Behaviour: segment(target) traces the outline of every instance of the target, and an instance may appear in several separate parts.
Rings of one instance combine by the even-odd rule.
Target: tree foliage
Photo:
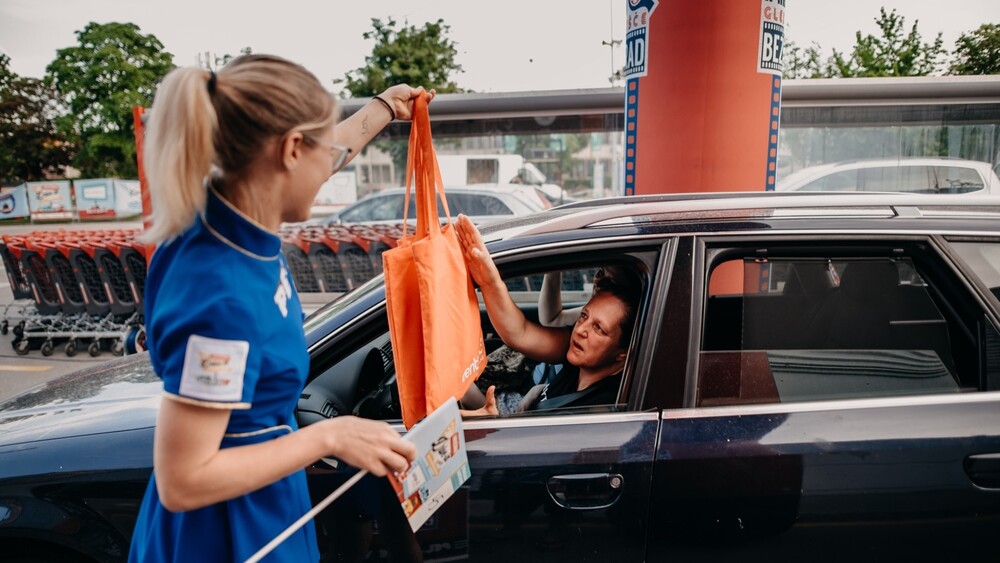
[[[984,24],[970,33],[962,34],[956,42],[953,59],[950,69],[951,74],[966,75],[977,75],[1000,74],[1000,24]]]
[[[808,47],[802,48],[791,41],[787,41],[784,46],[783,53],[783,77],[791,79],[804,78],[819,78],[828,77],[827,71],[828,67],[821,59],[820,48],[819,44],[814,42]]]
[[[830,75],[840,77],[883,77],[926,76],[938,71],[946,54],[940,32],[932,43],[924,43],[915,21],[909,32],[905,32],[905,18],[897,14],[895,9],[888,13],[880,7],[880,16],[875,20],[881,32],[880,36],[871,35],[863,36],[860,31],[856,32],[856,43],[848,59],[834,49],[830,62]]]
[[[397,22],[391,18],[386,22],[374,17],[372,21],[373,30],[362,33],[365,40],[375,39],[375,44],[371,54],[365,58],[365,65],[348,72],[344,79],[333,80],[335,84],[344,84],[344,90],[355,98],[373,96],[396,84],[402,83],[436,89],[438,93],[454,93],[463,91],[451,78],[453,74],[462,72],[462,68],[455,60],[457,50],[454,42],[447,37],[450,28],[442,18],[419,27],[407,24],[397,29]]]
[[[9,69],[9,58],[0,52],[0,181],[6,184],[44,179],[46,173],[61,174],[69,162],[74,148],[56,129],[55,122],[59,109],[55,92],[40,80],[18,76]]]
[[[372,18],[373,29],[362,34],[365,40],[376,40],[371,55],[365,57],[365,65],[348,72],[343,79],[335,79],[333,84],[344,84],[344,92],[353,97],[367,97],[374,96],[391,86],[402,83],[434,89],[439,93],[455,93],[463,91],[450,76],[463,70],[455,61],[457,50],[454,42],[446,36],[451,28],[442,19],[419,26],[405,25],[397,29],[397,22],[390,17],[386,23],[377,18]],[[375,146],[389,153],[398,170],[405,170],[407,148],[405,143],[382,141],[375,141]]]
[[[47,68],[48,78],[70,110],[59,122],[60,129],[72,139],[77,139],[81,148],[73,163],[86,176],[96,177],[103,176],[136,177],[133,106],[150,106],[158,82],[173,68],[172,55],[166,52],[161,42],[154,35],[143,35],[135,24],[127,23],[90,23],[77,34],[79,45],[58,50],[56,58]]]

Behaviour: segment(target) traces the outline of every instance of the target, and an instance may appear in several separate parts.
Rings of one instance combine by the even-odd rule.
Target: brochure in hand
[[[417,531],[421,526],[471,475],[457,401],[452,400],[445,403],[416,425],[406,434],[405,439],[415,444],[419,454],[406,471],[397,475],[389,475],[389,480],[395,490],[413,531]]]

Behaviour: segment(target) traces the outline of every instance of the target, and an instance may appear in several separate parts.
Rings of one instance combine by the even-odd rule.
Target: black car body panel
[[[780,194],[686,194],[576,203],[482,229],[485,240],[518,303],[529,317],[537,315],[537,286],[546,271],[586,277],[589,268],[611,263],[627,266],[643,276],[643,300],[617,405],[507,415],[464,422],[472,477],[413,538],[398,523],[398,507],[382,481],[368,478],[316,518],[321,550],[327,560],[389,560],[415,539],[425,561],[662,561],[938,560],[993,553],[993,534],[1000,522],[1000,200],[916,196]],[[78,556],[100,561],[124,561],[137,509],[152,468],[152,437],[160,386],[144,355],[67,376],[0,405],[0,541],[13,552],[43,553],[52,561]],[[350,413],[400,423],[391,361],[371,371],[370,356],[386,358],[389,342],[381,276],[309,316],[305,325],[312,360],[310,377],[299,404],[299,423]],[[327,459],[307,469],[316,503],[353,471]],[[894,277],[881,294],[861,272],[886,271]],[[577,304],[590,295],[587,284],[564,288],[564,298]],[[819,271],[826,287],[800,285]],[[484,314],[486,341],[498,344]]]

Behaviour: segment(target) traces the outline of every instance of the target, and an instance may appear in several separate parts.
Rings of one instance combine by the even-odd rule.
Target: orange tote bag
[[[396,247],[383,253],[389,325],[404,425],[409,428],[452,397],[459,399],[484,370],[486,361],[478,302],[450,216],[432,143],[427,101],[422,97],[415,100],[407,167],[407,212],[411,187],[415,185],[417,228],[412,237],[405,234]],[[437,215],[438,198],[448,218],[448,224],[442,228]]]

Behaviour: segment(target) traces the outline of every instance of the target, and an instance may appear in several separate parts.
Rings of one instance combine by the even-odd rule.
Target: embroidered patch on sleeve
[[[192,334],[188,340],[179,389],[179,394],[186,397],[208,401],[237,402],[242,400],[245,369],[249,350],[249,342],[217,339]]]

